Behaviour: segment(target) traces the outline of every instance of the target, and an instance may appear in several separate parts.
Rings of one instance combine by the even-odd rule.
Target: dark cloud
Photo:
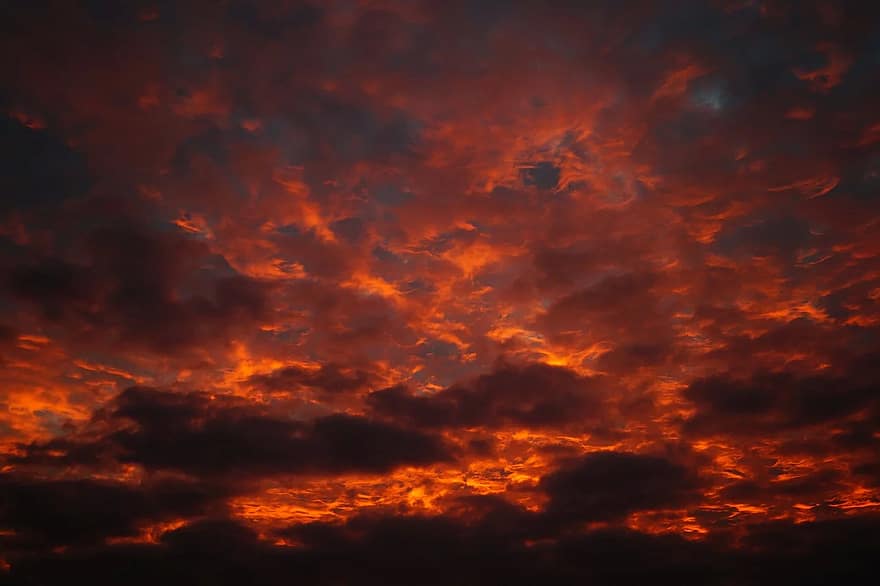
[[[634,260],[639,257],[641,244],[631,239],[617,239],[610,236],[596,241],[588,241],[582,244],[556,248],[544,247],[534,251],[534,266],[538,273],[539,283],[543,288],[571,287],[582,284],[578,281],[594,278],[596,273],[613,269],[622,260]]]
[[[693,402],[697,410],[685,423],[685,429],[691,433],[748,435],[756,433],[769,433],[789,429],[799,429],[844,419],[872,406],[876,408],[877,382],[871,378],[820,376],[799,376],[792,373],[759,373],[747,379],[741,379],[726,375],[717,375],[692,382],[684,392],[684,397]]]
[[[742,225],[732,225],[719,235],[715,243],[716,249],[725,254],[744,254],[748,256],[773,256],[782,261],[791,262],[799,250],[809,247],[813,243],[809,223],[795,217],[784,216],[766,219],[758,218]]]
[[[296,259],[305,269],[309,274],[321,278],[337,279],[349,273],[352,268],[353,259],[346,249],[334,243],[328,242],[312,230],[302,231],[290,230],[279,233],[275,238],[280,248],[288,257]]]
[[[5,324],[0,323],[0,348],[2,348],[11,345],[16,340],[18,333],[15,328]]]
[[[745,542],[747,554],[741,557],[751,565],[741,569],[744,583],[769,583],[821,585],[831,582],[844,583],[868,583],[872,581],[875,569],[869,560],[877,554],[877,544],[873,534],[876,530],[878,520],[876,516],[868,515],[862,517],[843,518],[796,525],[786,521],[774,522],[751,527]]]
[[[91,179],[85,156],[80,152],[68,146],[62,138],[57,136],[49,129],[32,125],[27,126],[3,112],[0,116],[0,152],[4,153],[0,167],[0,212],[17,209],[60,203],[69,198],[84,196],[90,187]]]
[[[135,536],[142,525],[202,514],[218,504],[223,494],[212,489],[178,481],[160,481],[141,484],[93,480],[34,480],[7,474],[0,476],[0,526],[8,532],[0,539],[9,550],[41,548],[66,545],[88,545],[98,543],[109,537]]]
[[[812,502],[823,499],[826,495],[833,494],[843,487],[845,476],[841,471],[829,469],[812,472],[803,476],[792,478],[738,481],[723,488],[721,492],[722,498],[728,502],[766,504],[771,503],[778,499],[796,499],[800,502]]]
[[[636,343],[615,348],[603,354],[598,361],[600,367],[604,370],[613,372],[628,373],[645,366],[654,367],[661,365],[673,357],[675,350],[674,345],[670,342],[664,344]]]
[[[527,186],[534,186],[538,188],[547,190],[556,188],[559,182],[561,170],[550,162],[544,161],[525,165],[520,168],[520,173],[523,183]]]
[[[8,273],[6,286],[11,293],[21,299],[37,304],[45,317],[50,320],[58,320],[64,317],[65,313],[82,304],[89,302],[95,293],[92,280],[78,267],[57,259],[51,259],[33,265],[13,267]]]
[[[229,138],[219,128],[212,127],[199,134],[189,137],[177,145],[171,160],[172,168],[178,173],[182,175],[190,172],[197,158],[203,157],[216,165],[229,165],[229,150],[226,143]]]
[[[429,427],[456,427],[520,425],[537,427],[596,420],[602,416],[603,393],[602,380],[581,377],[569,369],[541,364],[529,364],[524,366],[501,365],[492,372],[478,377],[466,383],[455,385],[429,395],[417,395],[400,386],[384,389],[370,394],[367,401],[374,413],[417,425]]]
[[[549,334],[560,341],[576,340],[585,335],[605,337],[625,335],[641,340],[645,337],[656,339],[669,326],[663,319],[665,313],[660,305],[660,300],[655,293],[661,282],[660,277],[651,271],[605,275],[595,283],[555,300],[538,319],[538,325]],[[639,328],[632,328],[630,324],[638,324]]]
[[[74,581],[99,585],[125,582],[130,584],[187,583],[200,580],[222,585],[246,582],[263,586],[286,584],[294,575],[301,584],[517,584],[570,584],[574,582],[601,585],[637,584],[720,585],[744,586],[750,584],[817,585],[835,581],[854,584],[870,583],[877,549],[874,533],[878,529],[877,518],[854,518],[802,524],[779,522],[753,526],[740,548],[725,540],[703,542],[689,541],[674,535],[651,535],[625,530],[599,530],[525,547],[518,537],[486,534],[492,521],[479,519],[467,524],[445,518],[359,518],[342,525],[300,528],[296,534],[302,545],[284,548],[259,539],[254,531],[222,519],[198,522],[164,534],[159,545],[124,545],[53,553],[22,558],[3,577],[8,584],[51,583]]]
[[[341,474],[357,472],[382,473],[403,465],[425,465],[449,459],[451,454],[440,439],[418,432],[350,415],[331,415],[307,422],[278,417],[247,401],[201,393],[175,393],[134,386],[121,393],[106,412],[97,416],[98,420],[117,428],[96,439],[28,445],[26,455],[14,459],[21,464],[92,464],[107,455],[121,462],[139,464],[149,470],[174,471],[198,477],[225,477],[233,482],[246,481],[266,476],[290,474]],[[67,450],[61,455],[55,455],[59,449]]]
[[[271,391],[283,391],[290,392],[302,387],[306,387],[328,392],[342,393],[355,391],[365,388],[369,381],[368,374],[362,370],[354,369],[345,369],[337,364],[330,363],[321,365],[317,370],[311,370],[296,366],[285,367],[263,375],[254,375],[249,380],[254,386]]]
[[[228,4],[227,13],[228,18],[237,23],[260,34],[273,39],[279,39],[287,35],[301,35],[317,25],[321,21],[322,11],[320,7],[309,3],[303,3],[282,8],[265,6],[251,0],[236,0]]]
[[[379,162],[417,157],[421,136],[421,126],[418,120],[401,111],[384,107],[374,108],[331,92],[318,91],[307,86],[296,88],[295,96],[288,102],[275,105],[270,109],[265,132],[267,140],[283,149],[291,164],[313,163],[311,169],[319,186],[324,173],[331,173],[336,166],[344,166],[367,160]]]
[[[363,220],[357,217],[351,217],[338,220],[331,224],[331,228],[336,235],[352,243],[358,243],[364,240],[366,228]]]
[[[45,319],[63,325],[72,336],[82,342],[120,343],[160,353],[188,350],[202,344],[217,344],[225,336],[268,315],[267,288],[262,282],[234,273],[222,258],[211,254],[205,245],[197,240],[173,233],[152,231],[134,226],[126,228],[99,228],[82,241],[80,258],[75,260],[52,256],[17,263],[6,270],[2,284],[8,295],[25,306],[36,307]]]
[[[681,507],[690,503],[699,497],[701,483],[694,473],[686,467],[662,457],[618,452],[597,452],[583,457],[566,465],[542,479],[540,484],[550,498],[547,508],[547,515],[569,521],[593,521],[614,520],[634,511]]]

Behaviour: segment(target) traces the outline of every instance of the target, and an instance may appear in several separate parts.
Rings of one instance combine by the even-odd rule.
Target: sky
[[[0,584],[310,584],[333,585],[635,584],[720,585],[872,583],[880,545],[880,6],[856,0],[509,0],[82,0],[8,0],[0,12]]]

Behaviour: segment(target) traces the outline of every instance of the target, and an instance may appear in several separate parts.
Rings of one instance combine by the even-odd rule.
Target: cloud
[[[694,473],[686,467],[662,457],[619,452],[598,452],[589,454],[567,464],[541,479],[541,486],[550,496],[546,514],[568,521],[601,521],[617,519],[633,511],[681,507],[699,499],[701,483]]]
[[[193,483],[168,480],[135,485],[123,482],[80,479],[72,480],[36,480],[5,474],[0,477],[0,525],[7,531],[1,539],[6,549],[15,550],[23,548],[27,551],[56,546],[98,544],[110,537],[135,536],[142,525],[203,514],[219,502],[224,493]]]
[[[867,517],[798,524],[775,522],[753,526],[740,548],[725,540],[710,542],[690,541],[675,535],[650,535],[627,530],[597,530],[527,547],[500,534],[488,539],[485,522],[464,523],[440,518],[361,518],[343,525],[305,528],[296,533],[303,545],[286,548],[258,538],[255,532],[233,521],[218,519],[201,521],[166,533],[157,545],[125,545],[52,553],[23,559],[3,576],[9,584],[36,580],[51,583],[70,579],[97,585],[114,584],[125,578],[130,584],[183,583],[206,579],[218,584],[231,584],[243,580],[266,586],[287,583],[292,575],[302,584],[321,584],[330,581],[367,584],[534,584],[566,584],[575,581],[599,585],[656,583],[667,584],[818,584],[830,578],[856,584],[871,580],[877,547],[872,537],[877,528],[877,518]]]
[[[757,373],[746,380],[726,375],[718,375],[693,381],[684,392],[684,396],[695,405],[697,410],[685,423],[685,430],[698,434],[730,434],[734,435],[769,434],[790,429],[804,429],[823,424],[842,420],[857,415],[866,409],[877,410],[876,381],[852,374],[848,377],[822,376],[799,376],[792,373]]]
[[[518,425],[537,427],[565,424],[582,421],[595,421],[601,417],[603,398],[602,380],[583,377],[568,369],[541,364],[530,364],[519,366],[502,364],[490,373],[479,376],[467,382],[452,386],[429,395],[415,395],[400,385],[371,393],[366,400],[374,413],[419,426],[432,427],[461,427]]]
[[[669,323],[667,317],[668,311],[674,306],[670,303],[661,306],[662,278],[650,270],[620,274],[604,275],[592,284],[556,299],[537,320],[538,327],[552,339],[575,346],[583,339],[606,340],[618,342],[631,339],[638,344],[648,343],[668,334]]]
[[[878,499],[880,293],[878,3],[825,1],[483,1],[283,2],[276,0],[164,0],[61,2],[11,2],[0,22],[0,128],[0,497],[0,582],[370,583],[731,584],[865,582]]]
[[[52,130],[44,127],[42,122],[31,120],[23,114],[16,119],[4,113],[0,117],[0,149],[7,154],[3,159],[0,169],[0,191],[3,195],[0,212],[61,203],[66,199],[85,196],[91,185],[90,173],[83,153],[70,147]]]
[[[289,392],[301,387],[311,388],[333,393],[343,393],[356,391],[365,388],[369,381],[368,373],[361,370],[348,370],[335,363],[322,364],[317,370],[306,369],[298,366],[289,366],[274,371],[268,374],[252,376],[249,381],[257,387],[271,391],[285,391]]]
[[[198,478],[223,478],[234,483],[280,475],[328,475],[352,473],[383,473],[404,465],[419,466],[447,460],[453,455],[438,437],[355,416],[335,414],[308,421],[299,421],[268,413],[258,405],[247,401],[195,392],[189,393],[168,392],[150,388],[132,387],[122,392],[104,412],[96,417],[96,424],[110,424],[110,429],[98,438],[30,444],[25,456],[13,459],[20,464],[93,464],[103,459],[116,459],[119,463],[139,464],[148,470],[180,472]]]
[[[524,165],[520,170],[520,175],[525,186],[534,186],[540,189],[548,190],[556,188],[559,182],[560,176],[560,169],[550,162],[542,161],[531,164]]]
[[[190,350],[202,344],[214,344],[243,326],[253,324],[268,315],[267,287],[259,281],[234,273],[201,242],[185,236],[132,226],[123,228],[98,228],[79,240],[83,258],[75,261],[56,256],[44,256],[18,262],[6,270],[2,285],[7,295],[23,306],[37,309],[46,321],[62,325],[77,341],[93,344],[103,341],[108,345],[120,344],[163,354]]]
[[[801,477],[764,480],[752,480],[737,481],[723,488],[721,494],[722,498],[727,502],[765,504],[771,503],[777,499],[792,499],[811,502],[823,499],[825,495],[834,494],[843,487],[845,476],[842,472],[831,469],[814,471]]]

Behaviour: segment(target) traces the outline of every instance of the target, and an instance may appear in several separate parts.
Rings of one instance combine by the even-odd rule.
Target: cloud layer
[[[880,495],[880,230],[879,11],[871,3],[775,0],[648,2],[211,1],[11,2],[0,21],[0,249],[0,583],[192,583],[440,584],[593,583],[759,584],[864,583],[871,579]]]

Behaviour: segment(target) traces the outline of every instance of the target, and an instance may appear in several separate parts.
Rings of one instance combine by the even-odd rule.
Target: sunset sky
[[[877,579],[880,531],[880,3],[855,0],[157,0],[5,0],[0,9],[0,585],[318,584],[322,585],[647,584],[705,585],[868,584]]]

